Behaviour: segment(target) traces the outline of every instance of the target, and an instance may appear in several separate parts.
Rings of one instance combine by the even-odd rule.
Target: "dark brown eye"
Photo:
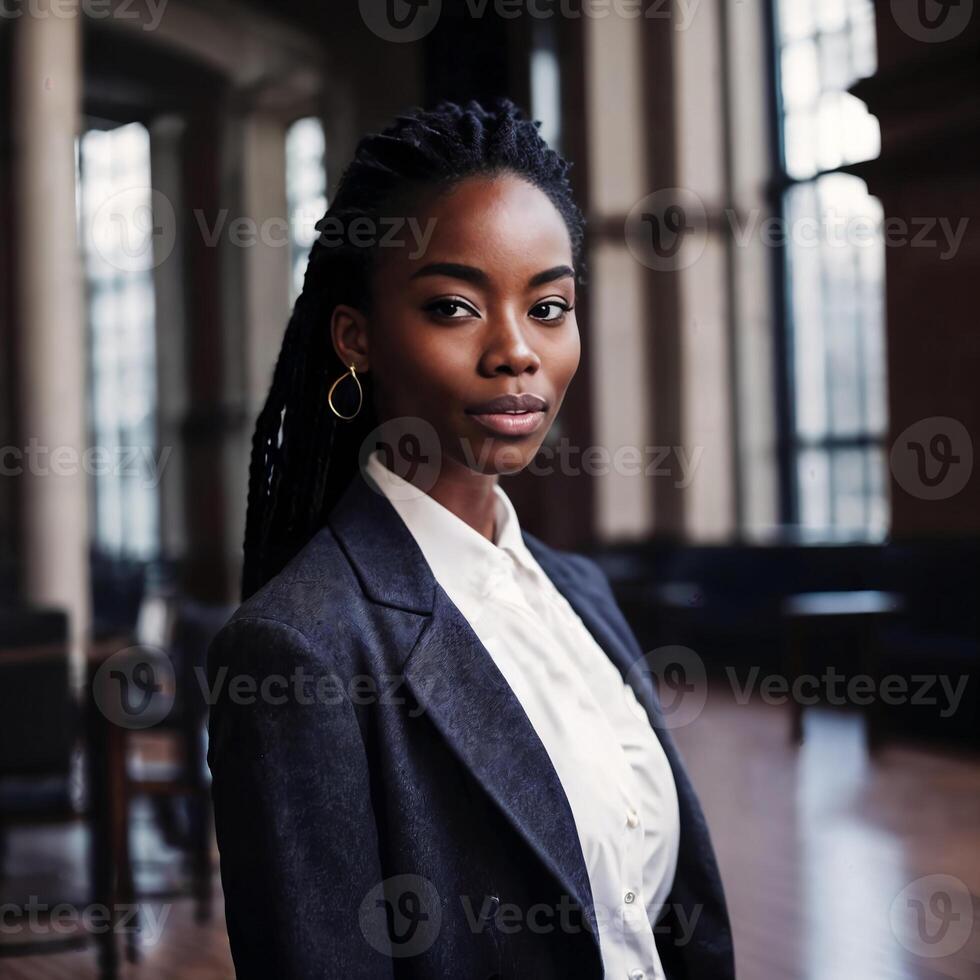
[[[459,318],[469,315],[476,315],[475,311],[461,300],[451,299],[440,299],[428,304],[423,308],[427,311],[448,319]]]
[[[571,308],[562,302],[556,301],[546,301],[536,305],[531,309],[530,315],[535,318],[547,322],[557,322],[563,319],[565,315]]]

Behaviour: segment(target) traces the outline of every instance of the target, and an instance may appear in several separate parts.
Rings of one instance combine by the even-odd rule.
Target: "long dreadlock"
[[[334,307],[343,303],[368,312],[371,306],[370,283],[376,249],[356,246],[344,235],[339,243],[319,237],[312,247],[301,292],[287,326],[270,390],[257,422],[252,442],[244,549],[242,602],[278,572],[316,532],[356,471],[360,446],[376,424],[370,374],[361,379],[364,391],[363,407],[352,421],[339,420],[329,409],[326,394],[332,382],[346,370],[333,348],[329,325]],[[350,228],[354,218],[368,218],[376,229],[383,214],[397,214],[428,191],[446,190],[468,176],[514,173],[546,193],[566,222],[579,281],[583,281],[582,252],[584,217],[574,201],[567,175],[571,165],[548,147],[538,132],[539,122],[527,119],[512,101],[500,97],[484,103],[469,101],[464,107],[444,100],[431,110],[413,108],[380,133],[364,136],[340,181],[333,203],[316,227]],[[338,386],[334,402],[342,404],[341,391],[355,386],[347,380]]]

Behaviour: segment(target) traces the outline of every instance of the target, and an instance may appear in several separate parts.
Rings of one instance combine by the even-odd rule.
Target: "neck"
[[[495,474],[484,474],[476,472],[460,462],[444,457],[439,476],[432,488],[428,491],[430,496],[491,542],[495,542],[496,487],[499,477]]]

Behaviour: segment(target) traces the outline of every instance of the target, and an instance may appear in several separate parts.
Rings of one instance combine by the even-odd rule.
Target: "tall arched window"
[[[107,129],[89,129],[80,139],[76,156],[78,216],[86,292],[88,332],[89,446],[86,466],[94,482],[92,536],[96,550],[112,557],[147,560],[159,554],[159,476],[167,455],[158,451],[156,433],[156,360],[153,271],[156,229],[151,189],[149,132],[138,122]]]
[[[785,476],[790,485],[795,519],[805,537],[881,539],[889,525],[884,442],[887,430],[883,302],[884,249],[881,206],[859,178],[842,170],[849,164],[877,157],[880,137],[877,121],[847,89],[858,79],[875,73],[876,51],[873,2],[863,0],[773,0],[781,206],[787,232],[785,254],[785,339],[788,403],[782,407],[788,419]]]

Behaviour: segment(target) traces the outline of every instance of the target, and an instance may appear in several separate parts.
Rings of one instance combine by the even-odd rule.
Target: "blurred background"
[[[710,822],[728,895],[740,978],[823,979],[980,978],[980,765],[977,608],[980,495],[972,437],[980,428],[980,335],[975,307],[980,276],[980,19],[971,0],[374,0],[322,3],[303,0],[4,0],[0,12],[0,665],[0,977],[232,977],[211,828],[200,668],[211,636],[237,605],[250,439],[319,219],[359,138],[412,105],[504,94],[528,109],[547,139],[574,163],[572,178],[588,223],[589,286],[578,305],[584,360],[546,444],[549,474],[504,478],[525,527],[555,546],[588,552],[602,563],[640,640]]]

